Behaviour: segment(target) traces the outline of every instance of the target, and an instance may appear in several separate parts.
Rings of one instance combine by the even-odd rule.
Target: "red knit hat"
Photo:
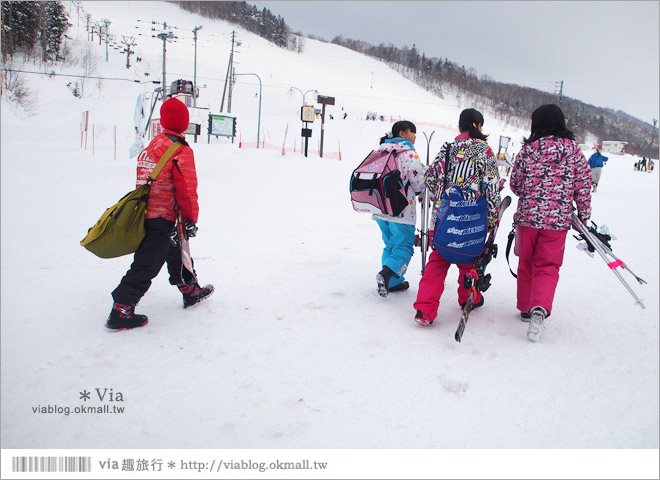
[[[171,98],[164,102],[160,109],[160,122],[162,127],[182,134],[189,126],[189,115],[188,108],[179,100],[175,98]]]

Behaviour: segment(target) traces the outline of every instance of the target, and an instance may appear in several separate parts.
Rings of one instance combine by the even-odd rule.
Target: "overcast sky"
[[[345,1],[247,1],[252,4],[282,16],[291,29],[330,40],[338,35],[375,44],[391,43],[398,47],[414,45],[428,57],[445,58],[497,80],[553,91],[562,79],[564,95],[598,106],[621,110],[649,123],[658,118],[660,81],[659,76],[659,1]]]

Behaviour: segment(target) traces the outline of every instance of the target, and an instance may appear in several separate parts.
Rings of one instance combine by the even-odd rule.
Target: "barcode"
[[[24,456],[22,457],[12,457],[12,472],[91,472],[91,457],[30,457]]]

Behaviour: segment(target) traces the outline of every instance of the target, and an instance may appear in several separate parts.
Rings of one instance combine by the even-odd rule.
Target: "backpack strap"
[[[447,183],[447,179],[449,172],[449,154],[452,143],[448,143],[447,146],[445,156],[444,175],[443,190],[443,194],[445,190],[446,192]]]
[[[508,236],[508,239],[506,249],[506,258],[509,269],[514,278],[518,277],[512,270],[510,265],[509,258],[511,247],[515,239],[516,231],[515,223],[512,229]]]
[[[410,186],[410,181],[408,181],[404,186],[404,190],[406,193],[407,195],[408,189]],[[402,152],[397,152],[396,150],[392,150],[392,154],[396,157],[397,154]]]
[[[166,164],[182,144],[178,141],[171,144],[165,152],[154,169],[152,171],[149,176],[149,183],[155,181],[159,174]]]

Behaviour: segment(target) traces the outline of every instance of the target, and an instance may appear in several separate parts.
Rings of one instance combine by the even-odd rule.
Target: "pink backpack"
[[[383,151],[373,150],[352,173],[350,184],[350,191],[353,208],[359,212],[388,215],[398,217],[408,205],[406,192],[408,185],[404,186],[401,177],[401,173],[396,167],[396,151]]]

